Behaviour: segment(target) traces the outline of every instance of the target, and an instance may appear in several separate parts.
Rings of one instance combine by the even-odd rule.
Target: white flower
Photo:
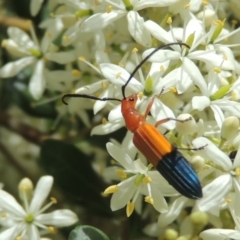
[[[160,78],[164,73],[164,68],[165,70],[169,63],[168,61],[160,64],[158,63],[153,63],[145,81],[140,69],[140,75],[141,83],[133,77],[127,86],[126,91],[126,96],[129,96],[130,94],[144,91],[145,95],[141,97],[141,100],[139,99],[137,106],[140,112],[144,113],[146,111],[149,101],[152,97],[160,95],[166,86],[166,90],[165,92],[169,91],[170,86],[166,78]],[[131,75],[123,68],[119,66],[109,63],[101,63],[100,66],[100,71],[94,67],[97,71],[103,75],[106,79],[80,88],[75,91],[76,94],[83,94],[92,95],[96,92],[102,91],[98,98],[107,98],[112,97],[117,98],[121,100],[123,96],[122,95],[121,88],[126,82]],[[114,108],[110,112],[108,118],[109,122],[95,127],[92,131],[92,134],[106,134],[114,131],[125,125],[124,124],[124,120],[122,117],[121,108],[121,104],[115,105],[110,103]],[[159,120],[170,117],[171,118],[175,118],[174,113],[164,104],[156,97],[154,101],[150,111],[156,123]],[[93,108],[95,114],[104,107],[108,104],[108,101],[96,101]],[[175,126],[175,121],[169,121],[161,125],[165,127],[172,130]],[[93,67],[90,63],[86,62],[88,64]]]
[[[66,209],[62,210],[56,210],[50,213],[42,213],[47,209],[53,204],[56,203],[56,199],[51,198],[51,202],[43,207],[42,206],[48,195],[51,189],[53,182],[53,178],[50,176],[41,177],[37,184],[34,192],[32,197],[32,182],[28,179],[23,179],[20,183],[19,187],[20,197],[23,203],[23,207],[8,193],[6,191],[0,190],[0,206],[5,212],[6,217],[13,221],[10,227],[6,230],[0,233],[0,240],[13,240],[19,237],[27,240],[29,239],[40,240],[40,233],[39,229],[43,230],[45,233],[50,232],[55,232],[54,227],[62,227],[71,225],[75,223],[78,219],[75,213],[71,211]],[[31,201],[28,200],[31,198]]]
[[[231,115],[233,116],[240,117],[240,104],[236,101],[230,100],[228,96],[224,96],[232,89],[235,89],[236,84],[232,87],[228,84],[222,86],[221,81],[229,76],[229,73],[222,71],[218,69],[210,70],[207,77],[208,83],[207,89],[202,92],[201,96],[194,96],[192,99],[192,108],[201,111],[203,111],[205,108],[210,107],[214,114],[215,119],[218,126],[221,129],[223,121],[225,120],[225,116],[224,112],[226,112]],[[220,72],[217,71],[219,70]]]
[[[239,180],[240,172],[240,146],[236,156],[232,163],[231,159],[223,152],[217,147],[209,140],[203,137],[198,137],[193,142],[193,146],[197,148],[208,145],[202,149],[198,151],[198,154],[205,158],[205,159],[213,162],[222,170],[222,174],[221,174],[203,188],[203,198],[197,201],[196,206],[200,211],[209,212],[214,215],[218,216],[221,205],[223,203],[224,199],[228,197],[229,194],[233,189],[236,194],[240,194],[240,184]]]
[[[135,41],[146,47],[151,47],[151,37],[149,33],[144,25],[144,19],[139,15],[138,11],[150,7],[166,7],[173,4],[177,2],[177,0],[165,1],[151,0],[153,1],[145,0],[138,1],[132,0],[123,1],[121,0],[105,0],[105,2],[111,4],[107,8],[106,13],[97,13],[90,17],[85,21],[81,27],[81,31],[95,31],[104,28],[113,22],[125,16],[127,17],[128,23],[128,28],[129,32]]]
[[[64,52],[52,53],[57,49],[51,45],[52,42],[62,28],[62,25],[55,24],[53,29],[51,24],[45,26],[49,27],[49,30],[54,29],[53,32],[53,36],[48,30],[44,37],[41,45],[39,44],[32,25],[30,22],[31,35],[32,39],[23,31],[21,29],[14,27],[9,27],[8,30],[9,39],[3,41],[3,45],[14,57],[22,57],[15,61],[10,62],[3,66],[0,70],[0,76],[3,78],[13,77],[19,73],[24,69],[29,66],[34,66],[33,74],[30,79],[29,86],[29,90],[34,99],[38,100],[42,95],[45,89],[46,85],[46,65],[45,67],[46,58],[53,61],[63,64],[73,61],[77,58],[73,52]]]
[[[119,184],[111,186],[105,190],[105,194],[113,193],[111,200],[111,209],[114,211],[124,207],[127,205],[127,214],[129,217],[132,213],[137,204],[137,211],[140,212],[141,210],[139,205],[141,202],[141,194],[145,195],[145,201],[153,205],[156,210],[160,212],[166,212],[168,208],[167,204],[163,196],[171,196],[177,194],[175,190],[165,181],[157,171],[149,171],[149,168],[144,165],[140,159],[132,161],[128,154],[127,154],[121,149],[113,144],[109,142],[107,145],[107,149],[110,154],[124,169],[117,167],[110,167],[105,170],[105,176],[108,175],[113,176],[114,170],[120,176],[122,180]]]
[[[185,28],[181,29],[177,28],[171,28],[170,32],[166,31],[153,21],[149,20],[145,23],[146,28],[148,29],[153,36],[162,42],[166,43],[176,42],[176,40],[186,43],[190,45],[190,49],[183,48],[183,49],[179,46],[171,46],[176,51],[167,50],[163,50],[153,55],[149,60],[152,62],[163,62],[169,60],[177,60],[180,66],[171,71],[167,76],[172,83],[174,77],[175,84],[172,86],[176,87],[178,92],[180,93],[184,92],[193,84],[197,85],[200,89],[202,93],[207,91],[207,86],[204,78],[202,74],[194,61],[197,60],[201,61],[207,64],[208,67],[218,67],[222,69],[233,70],[235,65],[229,60],[223,60],[223,54],[218,54],[214,52],[216,50],[196,50],[196,48],[202,43],[202,39],[206,36],[203,35],[204,31],[201,22],[195,19],[191,19],[187,24]],[[154,49],[150,49],[143,52],[143,57],[146,57]]]

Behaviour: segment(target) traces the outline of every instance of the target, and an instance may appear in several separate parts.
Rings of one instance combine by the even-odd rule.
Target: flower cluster
[[[53,183],[53,179],[50,175],[41,177],[36,186],[35,190],[33,189],[33,185],[31,181],[27,178],[22,179],[19,185],[19,196],[21,200],[23,207],[18,203],[15,198],[5,191],[0,189],[1,222],[5,229],[0,234],[0,240],[13,239],[33,239],[40,240],[40,236],[44,234],[51,233],[55,233],[57,227],[62,227],[71,225],[77,222],[78,218],[77,218],[76,214],[71,211],[66,209],[62,210],[56,210],[50,213],[44,213],[50,206],[57,203],[57,200],[55,198],[51,198],[50,202],[43,207],[42,206],[50,192]]]
[[[142,198],[156,209],[155,217],[159,213],[158,221],[146,227],[144,231],[151,236],[168,235],[166,227],[177,223],[180,236],[189,235],[191,239],[199,235],[204,239],[213,239],[240,238],[240,214],[238,204],[240,200],[240,140],[239,129],[240,107],[240,82],[239,43],[240,29],[232,17],[239,18],[240,5],[236,1],[200,0],[114,0],[89,0],[85,1],[73,0],[49,0],[46,6],[42,6],[42,1],[32,0],[30,8],[33,16],[37,15],[41,8],[47,8],[51,10],[50,18],[43,21],[40,26],[46,32],[40,42],[36,35],[33,25],[30,21],[30,35],[16,27],[8,27],[9,38],[2,41],[2,45],[14,59],[0,68],[0,77],[5,78],[15,76],[28,67],[33,71],[28,84],[30,94],[38,101],[43,97],[46,90],[56,91],[59,100],[63,94],[71,92],[102,98],[122,99],[122,86],[131,78],[125,90],[126,96],[137,94],[138,98],[136,106],[137,111],[143,115],[151,104],[146,121],[153,125],[164,119],[172,119],[157,126],[159,132],[165,133],[166,139],[179,149],[197,173],[202,187],[203,197],[195,201],[180,195],[152,166],[132,142],[133,134],[128,131],[121,144],[113,140],[106,145],[108,153],[116,160],[115,165],[106,167],[102,172],[104,178],[108,181],[112,180],[116,182],[105,190],[104,195],[112,194],[111,207],[113,211],[126,207],[127,217],[135,210],[140,214],[144,208],[144,215],[152,216],[152,210],[143,206]],[[92,127],[91,134],[103,135],[111,133],[126,125],[121,110],[121,103],[112,101],[97,101],[92,105],[91,99],[68,99],[68,106],[58,106],[57,110],[60,117],[67,114],[77,115],[87,127],[92,125],[85,110],[92,109],[96,115],[101,109],[108,112],[108,119],[103,118],[102,124]],[[11,212],[10,217],[13,221],[22,218],[21,222],[4,234],[14,234],[21,236],[23,229],[30,238],[35,239],[37,226],[42,226],[52,221],[41,215],[40,204],[35,205],[34,197],[30,205],[24,200],[26,211],[17,206],[18,211]],[[236,229],[223,230],[220,215],[225,210],[231,213]],[[177,42],[186,43],[185,47],[177,44],[155,52],[148,60],[146,64],[141,64],[142,59],[147,58],[158,46]],[[15,201],[3,191],[0,195],[0,199],[10,210],[10,202]],[[204,223],[195,222],[199,229],[193,223],[197,213],[205,213]],[[181,213],[191,206],[191,213],[182,220]],[[217,228],[200,233],[208,223]],[[12,200],[8,202],[2,199],[1,194]],[[34,224],[25,229],[26,221]],[[130,75],[137,66],[138,70],[134,76]],[[56,64],[61,65],[61,70],[55,68]]]

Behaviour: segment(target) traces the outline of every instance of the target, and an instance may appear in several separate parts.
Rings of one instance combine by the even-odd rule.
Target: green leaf
[[[90,226],[84,225],[86,226],[81,226],[77,227],[73,230],[71,232],[69,236],[68,240],[109,240],[108,236],[98,229],[91,226]]]
[[[89,211],[107,216],[111,216],[110,206],[108,198],[103,198],[101,194],[104,190],[106,186],[101,179],[92,168],[91,164],[91,160],[92,156],[86,155],[73,145],[61,141],[55,140],[47,140],[43,142],[41,147],[40,160],[40,164],[45,168],[46,172],[54,177],[56,184],[60,187],[64,194],[71,201],[77,202],[85,206]]]

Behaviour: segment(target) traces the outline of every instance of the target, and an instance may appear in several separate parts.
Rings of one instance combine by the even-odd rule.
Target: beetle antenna
[[[99,98],[97,97],[84,94],[66,94],[62,96],[62,101],[65,105],[69,105],[68,104],[65,99],[65,98],[70,97],[82,98],[86,98],[95,100],[106,101],[111,100],[116,101],[120,101],[121,103],[121,100],[116,98]]]
[[[122,94],[124,99],[126,99],[125,92],[125,90],[128,84],[135,74],[148,59],[158,51],[162,49],[168,48],[173,45],[186,46],[184,47],[190,48],[190,46],[185,43],[178,42],[174,42],[172,43],[171,43],[163,45],[160,46],[155,49],[139,63],[134,70],[130,75],[128,79],[124,85],[122,87]]]

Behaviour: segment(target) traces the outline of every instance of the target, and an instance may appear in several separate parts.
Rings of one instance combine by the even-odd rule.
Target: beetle
[[[155,95],[151,100],[148,105],[144,115],[140,114],[136,108],[136,104],[139,96],[136,93],[126,97],[125,90],[128,84],[134,75],[139,69],[153,54],[161,49],[176,45],[184,46],[190,48],[186,43],[175,42],[158,47],[154,50],[140,62],[131,74],[126,82],[122,87],[122,91],[123,99],[111,98],[100,98],[93,96],[82,94],[65,94],[62,98],[63,103],[66,104],[65,98],[70,97],[76,97],[87,98],[95,100],[105,101],[112,100],[121,102],[121,110],[125,123],[127,129],[133,133],[133,142],[136,147],[146,158],[176,190],[187,198],[198,199],[202,197],[202,190],[200,182],[196,173],[194,170],[185,158],[164,136],[158,131],[157,127],[161,124],[171,120],[183,122],[190,120],[191,119],[179,120],[172,118],[163,119],[157,122],[154,126],[146,122],[147,117],[154,101]],[[191,150],[197,150],[196,148]]]

